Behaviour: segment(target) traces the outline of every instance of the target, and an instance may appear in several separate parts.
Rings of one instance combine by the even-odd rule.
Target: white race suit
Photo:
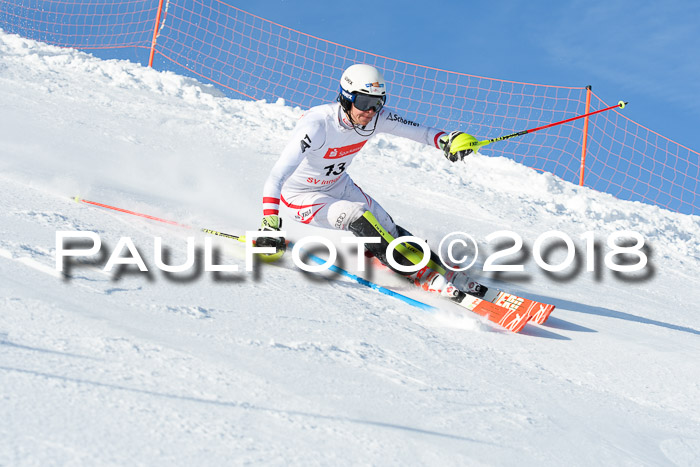
[[[385,133],[407,138],[422,143],[438,147],[438,139],[444,132],[406,120],[389,108],[384,107],[367,126],[354,128],[338,103],[316,106],[303,114],[295,128],[292,136],[269,174],[263,189],[263,215],[279,214],[280,201],[293,210],[297,221],[326,228],[347,230],[349,225],[369,210],[384,228],[393,236],[397,236],[396,226],[392,219],[380,205],[353,182],[347,171],[354,158],[369,139],[376,134]]]

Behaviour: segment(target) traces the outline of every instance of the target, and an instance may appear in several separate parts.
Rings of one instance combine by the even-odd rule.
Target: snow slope
[[[374,195],[401,224],[432,243],[451,231],[468,231],[478,240],[483,259],[495,247],[484,240],[489,233],[505,229],[519,233],[526,247],[524,273],[484,278],[513,280],[512,290],[558,305],[546,326],[529,326],[518,336],[467,314],[424,312],[343,279],[328,280],[300,273],[288,257],[278,266],[258,267],[255,272],[165,274],[154,267],[153,237],[161,236],[174,264],[184,263],[188,235],[202,245],[203,234],[73,202],[73,195],[193,225],[239,234],[258,226],[262,183],[302,110],[277,103],[233,101],[190,79],[119,61],[106,61],[0,32],[0,465],[228,465],[233,464],[352,465],[700,465],[700,239],[700,220],[637,203],[623,202],[501,159],[475,154],[463,164],[449,164],[437,150],[383,135],[367,145],[350,170],[357,183]],[[603,245],[610,232],[633,229],[644,236],[651,262],[641,274],[619,277],[597,262],[596,272],[587,272],[583,261],[561,274],[543,274],[529,254],[538,235],[557,229],[577,240],[577,257],[586,259],[582,233],[592,231]],[[97,231],[103,242],[103,256],[72,268],[68,279],[55,270],[56,231]],[[147,274],[131,266],[108,273],[101,268],[121,237],[130,237],[150,268]],[[342,234],[295,225],[284,211],[290,238],[322,234],[338,242]],[[239,247],[217,240],[222,263],[243,265]],[[553,264],[563,252],[553,250]]]

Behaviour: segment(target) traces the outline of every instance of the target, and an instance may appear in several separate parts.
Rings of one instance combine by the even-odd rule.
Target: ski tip
[[[555,307],[554,305],[546,305],[542,304],[539,308],[539,310],[533,312],[530,316],[530,321],[536,324],[541,325],[545,323],[551,314]]]

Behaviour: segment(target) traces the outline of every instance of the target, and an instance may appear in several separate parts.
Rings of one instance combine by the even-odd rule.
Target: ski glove
[[[460,161],[473,152],[475,152],[477,147],[474,143],[478,142],[474,136],[458,131],[454,131],[449,134],[444,135],[439,139],[438,144],[443,151],[446,158],[452,162]]]
[[[278,215],[268,215],[263,217],[260,229],[258,229],[262,231],[271,230],[277,231],[281,229],[282,222]]]
[[[282,237],[258,237],[256,241],[256,246],[266,247],[270,246],[275,248],[279,251],[286,251],[286,240]],[[279,231],[282,225],[282,221],[278,215],[268,215],[263,217],[259,231]]]

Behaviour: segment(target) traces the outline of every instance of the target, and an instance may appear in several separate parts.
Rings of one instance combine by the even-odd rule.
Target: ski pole
[[[188,225],[138,212],[133,211],[93,201],[83,199],[78,196],[71,198],[78,203],[83,203],[132,215],[145,218],[167,224],[187,229],[196,229]],[[245,243],[246,239],[245,236],[239,236],[205,228],[195,228],[200,232],[225,238],[235,240],[239,242]],[[262,254],[259,256],[265,260],[263,261],[274,261],[280,258],[285,251],[281,250],[276,253],[270,254]]]
[[[492,143],[535,132],[544,129],[559,125],[583,118],[617,108],[623,109],[629,102],[619,101],[619,103],[615,105],[602,109],[574,117],[535,128],[511,134],[488,140],[471,143],[471,146],[476,146],[476,151],[482,147]]]
[[[80,198],[79,196],[76,196],[72,199],[75,201],[116,211],[136,216],[141,217],[175,226],[188,229],[193,229],[193,227],[173,221],[145,214],[132,211],[117,207]],[[233,235],[204,228],[198,228],[199,231],[210,234],[243,242],[245,241],[245,237]]]
[[[349,278],[362,285],[376,290],[383,294],[391,296],[403,301],[408,304],[421,309],[431,311],[437,308],[433,306],[419,301],[392,290],[386,288],[347,271],[335,265],[331,265],[329,269],[338,274]],[[173,221],[105,204],[80,198],[78,195],[72,198],[76,203],[83,203],[107,209],[152,220],[187,229],[194,229],[191,226]],[[201,232],[226,238],[236,240],[240,242],[245,242],[245,236],[238,236],[204,228],[197,228]],[[284,251],[282,250],[276,253],[259,255],[260,259],[265,262],[271,262],[275,261],[281,257]],[[325,260],[313,254],[309,253],[309,257],[315,262],[319,264],[326,264]],[[287,247],[292,247],[289,241]]]

